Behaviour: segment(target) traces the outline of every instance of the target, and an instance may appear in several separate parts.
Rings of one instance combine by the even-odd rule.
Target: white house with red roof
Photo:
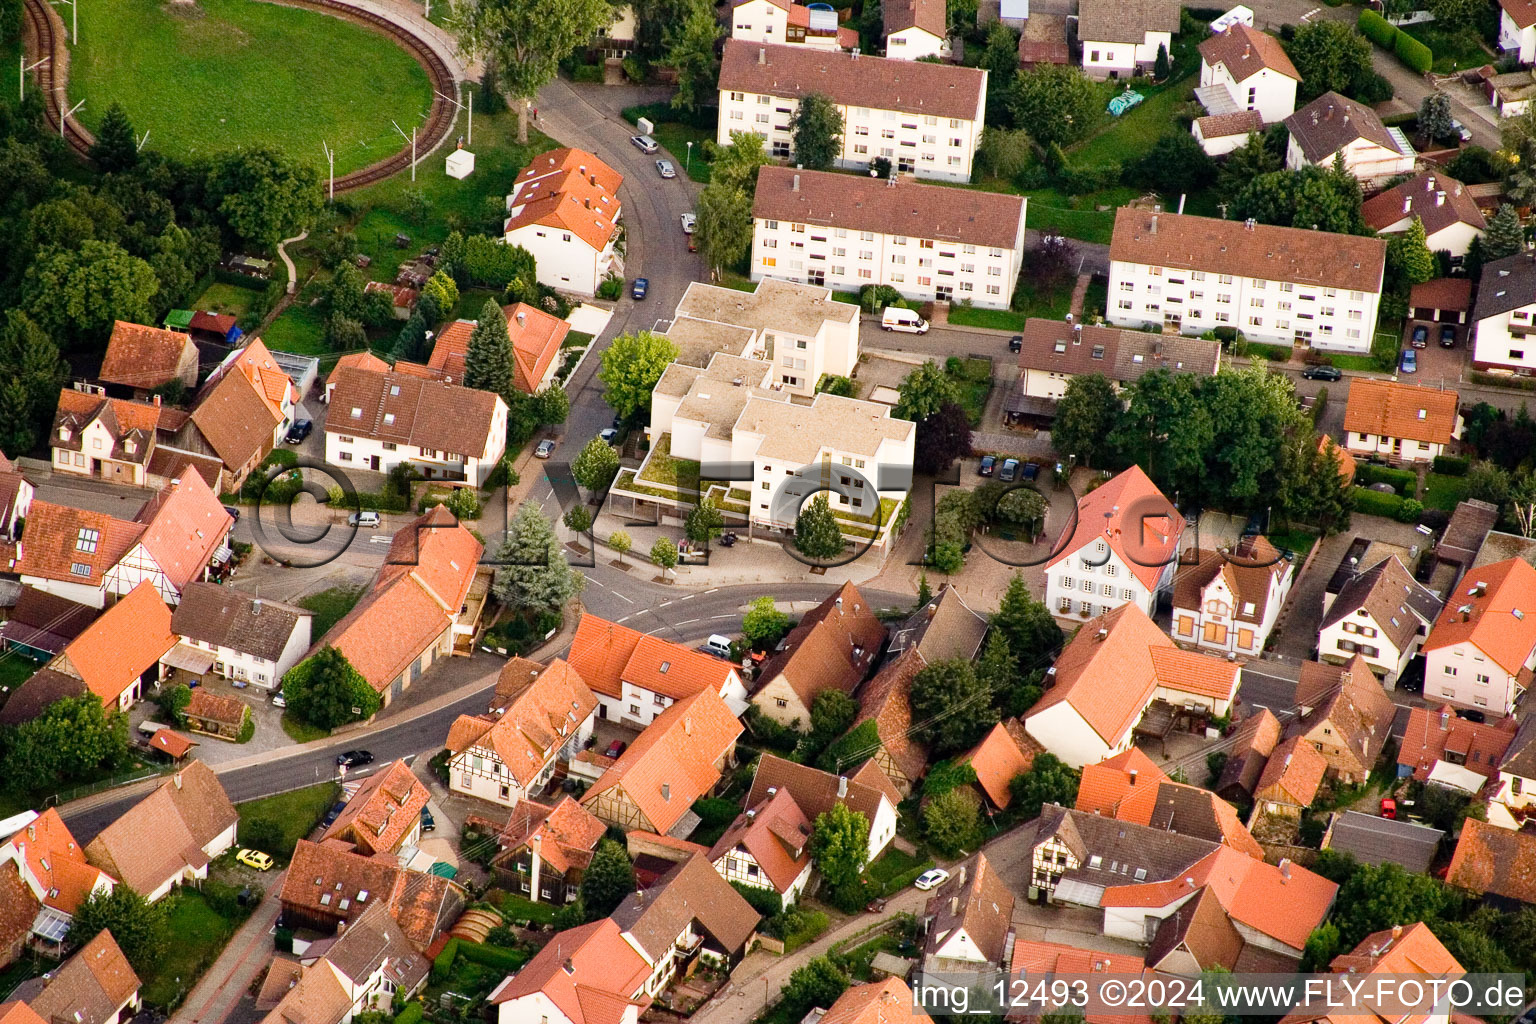
[[[1155,700],[1218,717],[1229,714],[1240,682],[1241,668],[1236,663],[1178,648],[1137,605],[1128,602],[1086,623],[1064,648],[1047,674],[1045,694],[1024,717],[1025,731],[1049,752],[1076,768],[1095,763],[1131,748],[1136,725]]]
[[[649,962],[625,937],[618,924],[611,917],[557,933],[523,969],[503,980],[491,993],[488,1000],[495,1010],[497,1024],[636,1024],[640,1011],[651,1004],[651,996],[644,990],[652,972]]]
[[[751,42],[789,44],[829,50],[850,50],[859,45],[858,31],[851,27],[840,27],[836,11],[821,10],[790,0],[741,0],[733,5],[730,37]]]
[[[1173,636],[1180,642],[1210,653],[1249,658],[1258,657],[1280,614],[1293,580],[1292,563],[1261,535],[1244,537],[1234,549],[1204,550],[1186,554],[1175,572],[1173,595]]]
[[[16,902],[26,900],[33,916],[28,933],[31,942],[56,955],[60,952],[74,913],[92,894],[110,892],[117,880],[86,861],[83,847],[77,842],[55,808],[43,812],[27,811],[0,822],[0,833],[8,836],[0,847],[0,893],[6,893],[12,872],[31,897],[22,896],[19,890],[7,899]]]
[[[525,393],[535,394],[552,382],[559,367],[556,357],[572,326],[568,322],[520,301],[503,308],[513,352],[514,386]],[[470,336],[479,321],[459,319],[446,326],[436,339],[426,368],[448,383],[463,382]],[[396,363],[396,370],[408,364]]]
[[[786,906],[794,903],[809,881],[813,867],[809,847],[812,824],[788,789],[779,789],[760,803],[743,811],[709,851],[709,857],[716,870],[728,881],[753,888],[768,890],[779,895]]]
[[[1484,709],[1494,714],[1509,714],[1518,696],[1529,687],[1536,662],[1536,569],[1518,557],[1470,569],[1449,597],[1422,647],[1426,659],[1424,697]]]
[[[1185,524],[1184,518],[1138,466],[1132,466],[1084,496],[1067,525],[1071,537],[1057,540],[1053,556],[1046,564],[1046,604],[1055,615],[1086,619],[1130,602],[1149,615],[1154,611],[1158,594],[1172,584],[1177,561],[1178,543]]]
[[[146,580],[107,610],[48,664],[47,668],[82,681],[88,691],[99,697],[107,710],[127,711],[143,694],[145,685],[156,685],[161,675],[161,660],[176,644],[176,636],[171,628],[171,612],[160,598],[153,584]]]
[[[1500,0],[1501,11],[1498,44],[1500,50],[1508,53],[1513,51],[1520,63],[1526,65],[1536,63],[1536,0]]]
[[[723,699],[733,714],[740,715],[747,707],[747,692],[739,668],[732,663],[584,612],[565,658],[598,699],[597,718],[618,721],[644,728],[672,703],[709,688]]]
[[[623,263],[615,248],[621,209],[618,191],[624,178],[592,153],[566,147],[538,154],[520,174],[506,202],[505,243],[522,247],[535,256],[538,282],[549,287],[590,296],[610,273],[622,273]]]

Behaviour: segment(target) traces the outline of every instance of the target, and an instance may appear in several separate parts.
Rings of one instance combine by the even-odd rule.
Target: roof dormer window
[[[58,436],[61,441],[69,441],[71,438],[71,432],[67,426],[61,426],[58,431]]]
[[[80,528],[77,537],[77,550],[86,553],[92,553],[96,552],[100,537],[100,531],[92,528]]]

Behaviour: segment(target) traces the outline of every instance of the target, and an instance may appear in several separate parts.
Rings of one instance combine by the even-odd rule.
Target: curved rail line
[[[453,73],[429,43],[387,18],[334,0],[273,0],[281,5],[315,10],[356,23],[389,36],[425,70],[434,93],[429,113],[417,137],[417,154],[425,154],[434,150],[451,132],[458,109],[441,97],[456,96],[457,82]],[[45,117],[52,130],[59,131],[60,119],[64,119],[64,139],[82,159],[87,159],[95,137],[75,117],[66,115],[69,53],[61,20],[46,0],[24,0],[30,46],[27,62],[31,63],[46,55],[48,61],[33,69],[37,86],[44,96]],[[411,147],[407,145],[390,157],[335,179],[335,192],[354,190],[380,181],[411,166]]]

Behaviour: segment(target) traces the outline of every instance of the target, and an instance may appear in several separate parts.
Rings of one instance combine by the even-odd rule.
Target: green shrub
[[[572,76],[573,81],[579,83],[594,83],[599,84],[604,81],[604,68],[600,65],[593,64],[591,65],[578,65],[573,69]]]
[[[1358,21],[1359,32],[1385,50],[1392,50],[1399,29],[1373,10],[1366,9],[1361,12]]]
[[[510,972],[519,968],[531,958],[526,951],[519,949],[511,949],[464,940],[451,939],[450,942],[458,942],[458,954],[471,962]]]
[[[782,898],[776,891],[748,885],[732,880],[731,884],[753,909],[765,918],[771,918],[782,913],[784,909]]]
[[[1404,500],[1396,494],[1387,494],[1356,486],[1353,490],[1355,501],[1355,510],[1363,514],[1380,516],[1396,519]]]
[[[448,975],[458,954],[461,940],[456,937],[451,937],[438,955],[434,958],[430,974],[431,980],[435,982],[444,980]]]
[[[1423,511],[1423,506],[1421,502],[1411,497],[1403,500],[1396,514],[1397,520],[1404,523],[1415,523]]]
[[[1433,471],[1444,475],[1461,477],[1467,474],[1471,461],[1466,457],[1443,455],[1435,457],[1433,464]]]
[[[728,825],[742,812],[738,805],[727,799],[704,797],[695,801],[691,809],[699,816],[703,825]]]
[[[423,1017],[422,1004],[418,1001],[414,1001],[407,1004],[405,1008],[393,1018],[393,1024],[420,1024]]]
[[[1397,34],[1394,45],[1394,52],[1403,63],[1420,74],[1428,73],[1432,69],[1434,57],[1430,48],[1406,32],[1400,30]]]
[[[276,952],[292,953],[294,933],[292,929],[284,926],[278,926],[274,932],[274,947]]]
[[[1362,484],[1385,483],[1390,484],[1399,495],[1406,496],[1413,494],[1417,485],[1417,476],[1412,471],[1395,469],[1374,464],[1364,463],[1357,468],[1357,481]]]

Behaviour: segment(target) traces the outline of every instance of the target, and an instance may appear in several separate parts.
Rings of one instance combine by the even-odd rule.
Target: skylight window
[[[82,528],[78,531],[77,542],[77,550],[87,553],[95,553],[100,539],[100,531],[92,528]]]

